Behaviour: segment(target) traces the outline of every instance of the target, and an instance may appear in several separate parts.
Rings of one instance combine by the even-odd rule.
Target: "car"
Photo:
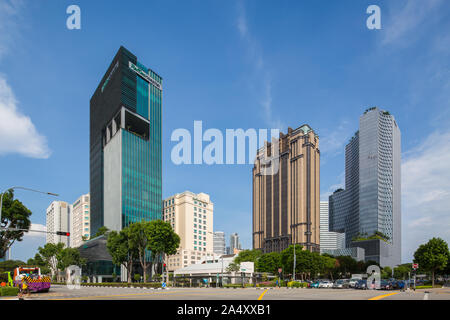
[[[359,280],[362,280],[357,278],[353,278],[349,280],[349,286],[352,288],[354,288],[356,284]]]
[[[319,288],[331,288],[333,287],[333,283],[332,281],[324,280],[325,281],[320,281],[319,284]]]
[[[320,281],[315,281],[309,284],[311,285],[308,287],[313,288],[319,288]]]
[[[383,290],[391,290],[392,288],[392,286],[390,282],[386,280],[381,280],[380,283],[380,288],[378,289]]]
[[[349,284],[348,280],[344,279],[338,279],[340,280],[336,280],[333,285],[332,288],[341,289],[349,288]]]
[[[357,289],[367,290],[367,280],[358,280],[355,284],[354,288]]]

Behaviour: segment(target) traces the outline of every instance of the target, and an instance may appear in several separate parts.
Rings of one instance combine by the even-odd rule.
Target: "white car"
[[[351,280],[350,278],[349,285],[352,289],[353,288],[355,287],[356,283],[360,280],[362,279],[352,278]]]
[[[321,281],[319,284],[319,288],[332,288],[333,286],[333,282],[329,281]]]

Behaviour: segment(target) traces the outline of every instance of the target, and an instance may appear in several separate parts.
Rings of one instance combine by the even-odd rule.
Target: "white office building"
[[[214,232],[213,237],[213,250],[214,254],[222,255],[226,254],[226,248],[225,237],[225,233],[221,231],[216,231],[218,232]]]
[[[333,232],[329,231],[329,201],[320,201],[320,252],[322,253],[326,250],[335,250],[345,248],[345,233]]]
[[[90,220],[90,198],[89,193],[81,196],[72,204],[72,208],[70,218],[70,247],[76,248],[80,246],[84,243],[83,238],[87,240],[91,237]]]
[[[46,212],[46,223],[47,231],[46,242],[56,244],[60,242],[64,243],[65,247],[69,247],[70,243],[69,241],[69,237],[64,235],[58,235],[55,233],[60,231],[65,232],[70,232],[70,222],[69,222],[71,207],[67,202],[61,201],[53,201],[47,209]]]
[[[163,200],[163,217],[164,221],[169,222],[174,230],[180,237],[180,245],[176,254],[165,258],[168,271],[173,271],[197,263],[203,258],[209,256],[213,256],[213,210],[214,206],[210,199],[209,195],[202,193],[197,194],[187,191],[175,195]]]

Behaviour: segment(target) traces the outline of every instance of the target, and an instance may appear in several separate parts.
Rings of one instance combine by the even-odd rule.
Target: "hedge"
[[[307,283],[303,282],[293,281],[291,281],[287,283],[287,287],[300,288],[305,288],[307,287]]]
[[[16,287],[1,287],[0,290],[0,296],[16,296],[18,295],[19,289]]]

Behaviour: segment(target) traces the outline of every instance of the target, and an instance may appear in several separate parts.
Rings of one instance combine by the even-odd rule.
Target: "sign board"
[[[129,62],[129,68],[139,75],[142,78],[146,81],[150,83],[156,87],[160,90],[162,90],[162,86],[156,81],[149,76],[146,72],[134,64],[130,61]]]
[[[412,266],[413,269],[418,269],[418,263],[413,263]]]
[[[165,288],[166,287],[166,283],[164,281],[162,284],[162,288]]]
[[[282,268],[279,268],[278,271],[278,273],[282,273]]]

